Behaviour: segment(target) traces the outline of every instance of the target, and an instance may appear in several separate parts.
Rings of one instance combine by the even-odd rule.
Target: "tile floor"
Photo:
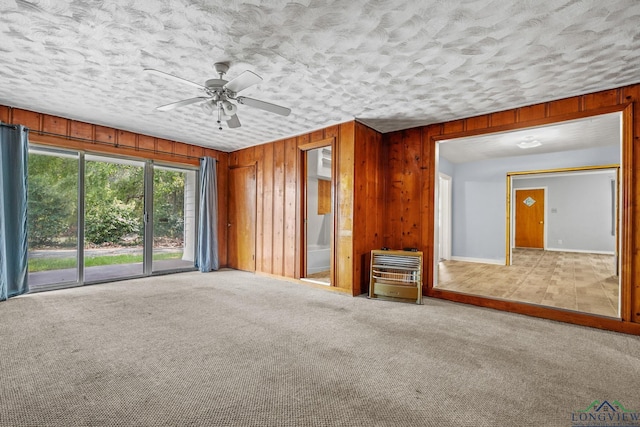
[[[512,266],[506,266],[456,261],[444,261],[439,263],[439,276],[437,288],[476,295],[524,302],[618,318],[619,278],[615,273],[615,257],[610,255],[547,251],[532,249],[514,249]]]

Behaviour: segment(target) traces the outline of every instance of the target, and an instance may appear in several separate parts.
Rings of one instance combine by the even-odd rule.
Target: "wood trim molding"
[[[299,234],[297,241],[296,252],[296,270],[295,278],[299,279],[306,275],[307,265],[306,249],[307,245],[306,236],[306,220],[305,216],[308,197],[306,181],[308,170],[308,163],[306,157],[307,150],[308,151],[329,146],[332,148],[332,156],[336,155],[336,136],[330,137],[311,142],[298,144],[298,171],[296,187],[298,214],[299,219],[295,227]],[[336,212],[337,200],[333,200],[334,208],[334,214],[333,229],[330,246],[331,247],[330,270],[330,288],[336,287],[336,279],[335,264],[334,260],[336,251]],[[337,198],[336,161],[332,161],[331,170],[332,175],[331,186],[334,199]]]
[[[324,138],[324,139],[308,143],[302,144],[298,146],[298,149],[302,151],[308,151],[314,149],[328,146],[332,146],[333,147],[335,143],[335,137],[330,137],[328,138]]]
[[[498,300],[487,297],[482,297],[432,288],[426,292],[426,296],[455,302],[504,311],[573,324],[607,330],[637,335],[640,335],[640,324],[617,319],[583,313],[543,306],[536,305],[513,301]]]
[[[640,117],[633,104],[640,101],[640,84],[625,88],[524,107],[493,114],[514,122],[492,126],[492,119],[471,121],[469,127],[467,119],[427,126],[424,131],[428,137],[422,144],[434,149],[439,141],[522,129],[618,112],[622,112],[622,156],[620,168],[621,174],[622,192],[619,198],[622,230],[620,234],[620,251],[621,263],[620,282],[621,302],[619,319],[512,301],[495,300],[489,297],[462,294],[433,287],[434,262],[432,256],[426,262],[426,271],[422,294],[432,297],[575,324],[626,333],[640,335],[640,286],[636,282],[638,260],[637,241],[637,226],[638,206],[633,197],[640,192],[637,173],[640,156],[634,148],[634,139],[640,138]],[[434,196],[435,174],[431,168],[424,168],[429,186],[429,195]],[[428,219],[428,225],[433,231],[434,220],[432,214]],[[432,165],[436,162],[434,153],[431,157]],[[623,98],[625,89],[630,95]],[[597,166],[597,168],[611,167],[612,165]],[[596,98],[601,98],[601,103],[595,102]],[[510,111],[516,111],[512,118]],[[610,94],[616,93],[615,99]]]
[[[468,130],[456,131],[449,133],[445,132],[439,135],[434,135],[430,138],[436,142],[443,140],[455,139],[465,137],[476,136],[509,131],[552,124],[591,117],[610,113],[623,112],[631,103],[598,108],[591,110],[574,112],[555,116],[547,116],[543,118],[519,122],[503,125],[485,127]]]

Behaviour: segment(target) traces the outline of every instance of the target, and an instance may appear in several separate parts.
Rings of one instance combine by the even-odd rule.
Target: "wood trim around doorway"
[[[299,235],[298,243],[299,247],[295,278],[300,279],[306,277],[307,265],[306,247],[307,247],[305,228],[306,227],[305,216],[307,204],[307,179],[308,167],[306,159],[307,152],[314,149],[330,146],[332,150],[332,156],[335,156],[336,150],[336,137],[330,137],[309,143],[302,144],[298,146],[298,164],[302,166],[298,168],[298,185],[297,192],[300,196],[299,198],[298,213],[299,222],[297,228]],[[335,274],[335,258],[336,254],[335,247],[336,226],[337,222],[335,217],[337,202],[336,179],[336,161],[332,161],[331,168],[331,187],[333,195],[333,202],[334,218],[332,226],[332,231],[330,249],[331,253],[330,262],[330,281],[332,287],[336,285]]]

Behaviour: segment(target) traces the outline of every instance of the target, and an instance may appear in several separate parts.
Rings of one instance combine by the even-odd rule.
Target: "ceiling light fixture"
[[[202,106],[201,107],[206,113],[211,115],[212,114],[217,110],[217,107],[215,102],[216,101],[210,100],[200,105]]]
[[[533,138],[535,137],[532,136],[528,136],[524,138],[524,140],[518,143],[517,146],[522,149],[527,149],[537,147],[542,145],[542,143],[538,140]]]

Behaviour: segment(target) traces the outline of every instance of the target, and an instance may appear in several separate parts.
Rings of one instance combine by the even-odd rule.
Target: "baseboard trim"
[[[452,256],[450,260],[468,262],[487,264],[500,265],[505,265],[505,260],[487,259],[480,258],[466,257]]]
[[[584,250],[578,249],[556,248],[551,248],[549,247],[544,250],[549,251],[561,252],[576,253],[598,254],[605,255],[615,255],[615,251],[604,251]]]
[[[458,303],[462,303],[535,317],[572,324],[618,332],[636,335],[640,335],[640,324],[626,320],[572,311],[558,308],[513,301],[502,300],[461,293],[453,291],[434,289],[432,287],[422,291],[424,296],[446,300]]]

